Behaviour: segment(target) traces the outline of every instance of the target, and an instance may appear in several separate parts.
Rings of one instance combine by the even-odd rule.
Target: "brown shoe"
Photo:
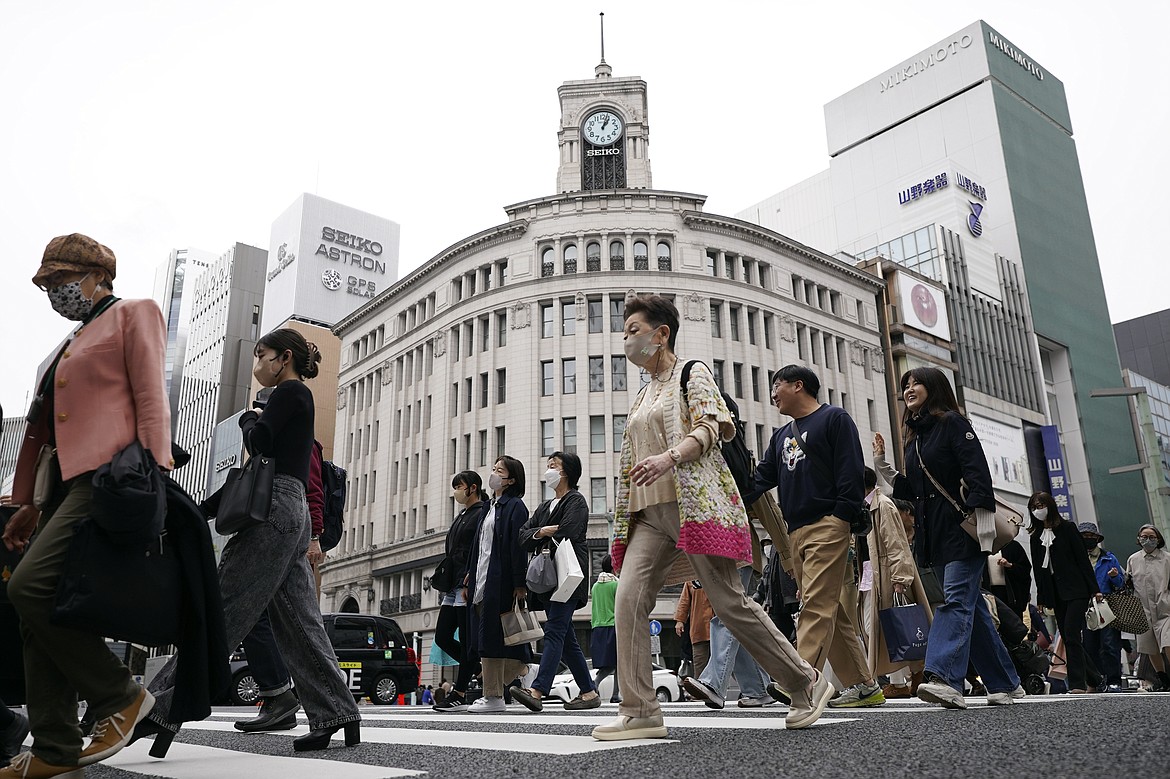
[[[911,673],[911,694],[916,696],[919,685],[923,683],[924,679],[924,671],[916,671]]]
[[[49,779],[56,776],[62,779],[81,779],[84,775],[84,769],[78,766],[60,766],[47,763],[34,755],[28,750],[17,755],[7,767],[0,769],[0,779]]]
[[[887,684],[882,689],[884,696],[887,700],[892,699],[908,699],[912,697],[911,687],[908,685],[901,685]]]
[[[137,724],[149,714],[156,700],[145,688],[141,688],[138,695],[131,704],[121,711],[99,720],[95,724],[90,743],[82,752],[78,761],[78,766],[88,766],[114,755],[129,743]]]

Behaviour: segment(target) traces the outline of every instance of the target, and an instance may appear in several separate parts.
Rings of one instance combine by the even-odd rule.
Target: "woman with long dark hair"
[[[1037,587],[1037,602],[1041,609],[1052,607],[1055,611],[1065,652],[1069,693],[1086,694],[1086,663],[1081,634],[1085,629],[1085,614],[1091,597],[1099,601],[1103,600],[1080,533],[1072,522],[1063,519],[1052,496],[1045,492],[1038,492],[1029,497],[1028,508],[1032,520],[1029,528],[1033,566]]]
[[[453,587],[443,595],[436,627],[435,643],[460,664],[454,686],[432,708],[436,711],[446,713],[466,712],[468,706],[465,697],[472,676],[480,671],[480,662],[471,647],[469,611],[462,584],[468,568],[471,547],[485,506],[482,493],[482,480],[478,473],[467,469],[457,474],[451,481],[455,502],[463,507],[448,531],[445,548],[446,564],[453,579]]]
[[[304,381],[317,376],[321,352],[294,329],[277,329],[265,335],[256,343],[253,375],[261,385],[274,389],[263,412],[249,411],[238,420],[249,455],[273,457],[275,474],[270,512],[266,521],[235,533],[224,547],[219,570],[228,646],[237,647],[267,608],[273,629],[308,719],[311,732],[292,740],[295,752],[327,749],[332,735],[343,728],[346,746],[360,743],[360,717],[356,704],[336,664],[336,655],[323,627],[314,577],[305,552],[310,543],[311,525],[306,493],[314,435],[314,397]],[[167,720],[174,681],[175,659],[170,660],[149,685],[158,703],[136,730],[134,736],[156,735],[155,756],[163,754],[179,727]],[[290,711],[295,711],[295,696],[290,696]]]
[[[897,473],[885,460],[885,441],[879,433],[874,435],[875,466],[894,487],[894,497],[912,501],[916,506],[915,553],[920,565],[933,567],[944,591],[944,602],[936,608],[928,640],[923,682],[917,690],[920,699],[956,709],[967,708],[963,695],[968,663],[973,663],[988,691],[988,704],[1009,704],[1024,694],[1010,658],[992,620],[985,600],[980,596],[980,584],[987,554],[960,526],[977,509],[994,510],[995,504],[990,472],[984,452],[970,424],[960,410],[952,386],[941,369],[923,367],[911,369],[901,377],[900,384],[904,404],[905,474]],[[957,511],[947,494],[962,507]]]
[[[519,531],[530,516],[522,499],[525,489],[525,474],[521,461],[507,455],[501,455],[494,464],[487,484],[493,496],[477,527],[469,554],[463,597],[471,605],[469,639],[471,649],[478,653],[482,667],[483,695],[468,708],[469,713],[501,713],[506,711],[503,695],[505,684],[523,673],[531,656],[529,645],[507,646],[504,641],[501,614],[512,610],[517,602],[523,605],[527,596],[527,556],[519,545]]]

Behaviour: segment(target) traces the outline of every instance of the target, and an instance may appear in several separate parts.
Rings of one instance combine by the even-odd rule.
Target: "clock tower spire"
[[[558,89],[561,112],[558,140],[560,159],[557,177],[557,192],[651,187],[651,174],[648,153],[648,103],[646,82],[638,77],[614,77],[604,57],[604,14],[601,14],[601,57],[593,79],[566,81]]]

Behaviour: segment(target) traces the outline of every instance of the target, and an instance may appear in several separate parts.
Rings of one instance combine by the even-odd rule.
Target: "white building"
[[[166,383],[171,413],[172,435],[177,431],[178,414],[187,340],[192,314],[192,297],[189,291],[192,284],[216,258],[213,253],[194,248],[173,249],[165,262],[156,269],[154,288],[154,298],[161,308],[167,326]]]
[[[213,261],[193,282],[189,280],[184,296],[190,297],[193,312],[187,334],[176,423],[176,442],[192,455],[190,463],[175,471],[175,479],[197,502],[206,497],[209,480],[213,472],[212,441],[215,425],[246,407],[252,378],[253,350],[259,336],[267,252],[262,249],[238,243]]]
[[[449,482],[456,472],[470,467],[485,477],[496,456],[507,453],[523,461],[529,483],[524,500],[531,511],[542,500],[545,457],[554,450],[576,450],[584,463],[581,491],[590,502],[591,580],[608,549],[625,416],[643,379],[624,357],[622,338],[624,303],[630,293],[653,292],[673,296],[682,316],[678,345],[680,357],[704,359],[741,408],[751,449],[760,450],[783,420],[769,402],[769,373],[788,363],[807,362],[823,379],[822,399],[850,410],[867,442],[873,431],[891,432],[884,361],[875,302],[882,280],[758,225],[703,212],[704,196],[652,189],[647,144],[646,83],[636,78],[614,78],[603,62],[593,79],[562,85],[558,186],[570,190],[505,207],[508,221],[459,240],[335,326],[342,342],[334,459],[349,471],[350,488],[344,539],[324,568],[324,610],[376,610],[394,616],[405,630],[422,632],[427,652],[439,598],[428,583],[455,511]],[[674,599],[661,600],[655,614],[673,615]]]

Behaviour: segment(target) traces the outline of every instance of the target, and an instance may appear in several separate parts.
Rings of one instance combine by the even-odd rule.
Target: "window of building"
[[[566,358],[562,360],[562,379],[563,383],[562,390],[564,394],[575,394],[576,380],[576,362],[575,358]]]
[[[563,451],[572,453],[576,453],[577,449],[576,439],[577,437],[577,420],[574,416],[562,419],[562,443]]]
[[[566,302],[562,304],[562,336],[575,335],[576,311],[576,304],[571,302]]]
[[[718,252],[714,250],[707,250],[706,255],[706,269],[707,275],[714,277],[718,274],[717,264],[718,256]]]
[[[472,379],[469,377],[464,380],[464,396],[463,407],[469,411],[472,407],[472,393],[473,389],[472,384],[473,384]]]
[[[759,263],[759,285],[765,289],[770,289],[771,285],[770,274],[770,267],[764,263]]]
[[[625,301],[623,297],[610,296],[610,331],[619,333],[624,332],[624,315]]]
[[[575,244],[568,244],[563,249],[563,256],[564,260],[563,267],[563,273],[568,274],[577,273],[577,267],[578,251]]]
[[[759,367],[753,366],[751,369],[751,379],[753,400],[757,401],[761,401],[761,373]]]
[[[589,392],[599,392],[604,391],[604,357],[588,357],[589,383]]]
[[[756,449],[757,460],[763,458],[766,449],[765,434],[765,429],[764,425],[757,424],[755,427]]]
[[[432,410],[432,396],[428,394],[424,408],[424,424],[427,429],[431,428]]]
[[[771,350],[772,346],[772,337],[773,317],[770,313],[763,316],[763,332],[765,349]]]
[[[648,245],[643,241],[635,241],[633,248],[634,270],[648,270],[649,266],[648,259]]]
[[[507,283],[508,273],[508,260],[502,260],[496,264],[498,286],[503,286]]]
[[[458,381],[452,384],[450,397],[451,401],[450,405],[451,409],[451,417],[455,418],[458,414],[459,402],[459,388]]]
[[[660,241],[657,245],[658,271],[672,271],[671,249],[669,244],[664,241]]]
[[[555,385],[553,360],[541,361],[542,396],[549,396],[553,395]]]
[[[501,368],[496,370],[496,403],[500,404],[505,402],[507,393],[506,391],[507,387],[506,368]]]
[[[554,436],[553,420],[541,420],[540,424],[541,434],[541,454],[546,457],[550,455],[556,450]]]
[[[733,256],[725,256],[725,272],[724,276],[728,279],[735,279],[735,260]]]
[[[497,342],[497,347],[505,347],[507,344],[507,316],[505,311],[496,312]]]
[[[495,428],[496,449],[495,454],[497,458],[506,453],[506,443],[505,426],[500,426]]]
[[[797,324],[796,327],[796,338],[798,353],[798,359],[802,361],[807,360],[807,350],[805,345],[806,333],[806,326]]]
[[[590,416],[590,449],[591,453],[601,453],[605,451],[606,443],[605,421],[604,416],[598,415]]]
[[[587,244],[586,250],[587,268],[587,272],[597,272],[601,270],[601,244],[595,241]]]
[[[710,306],[711,333],[712,337],[718,338],[722,338],[721,318],[722,304],[713,302]]]
[[[588,322],[588,333],[599,333],[603,331],[604,323],[604,314],[603,301],[600,299],[589,299],[587,304]]]
[[[479,444],[479,461],[478,463],[480,467],[486,466],[488,442],[488,432],[486,429],[480,431],[478,436]]]
[[[467,470],[471,468],[471,434],[468,433],[463,435],[463,470]]]
[[[604,478],[590,478],[590,512],[593,514],[605,514],[607,511],[606,494],[606,486]]]
[[[610,270],[624,270],[625,266],[625,261],[624,242],[617,240],[610,242]]]
[[[466,356],[469,357],[473,356],[474,352],[474,330],[472,322],[468,321],[465,325],[465,336]]]
[[[552,338],[555,332],[553,305],[552,303],[541,303],[540,308],[542,333],[541,338]]]
[[[612,451],[617,453],[621,451],[627,419],[627,415],[614,415],[612,419]]]
[[[481,347],[481,352],[485,352],[489,350],[491,343],[491,338],[490,317],[484,316],[479,319],[479,323]]]
[[[451,329],[451,350],[453,358],[453,361],[458,361],[460,357],[460,335],[461,327],[457,325]]]
[[[733,341],[740,341],[740,306],[729,306],[730,334]]]
[[[613,391],[626,391],[627,363],[625,356],[611,356],[610,360],[611,364],[611,384]]]
[[[488,404],[489,394],[489,389],[488,372],[480,373],[480,408],[486,408]]]
[[[721,391],[725,391],[724,380],[724,360],[713,360],[713,373],[715,381],[720,390]]]
[[[551,248],[547,248],[542,251],[541,260],[541,277],[550,277],[554,275],[555,271],[555,251]]]
[[[483,291],[486,292],[491,289],[491,267],[484,267],[479,270]]]
[[[743,377],[742,364],[738,363],[733,363],[733,378],[734,396],[738,398],[743,398]]]
[[[747,319],[749,342],[750,345],[755,345],[757,341],[757,322],[758,312],[749,309],[747,313]]]

